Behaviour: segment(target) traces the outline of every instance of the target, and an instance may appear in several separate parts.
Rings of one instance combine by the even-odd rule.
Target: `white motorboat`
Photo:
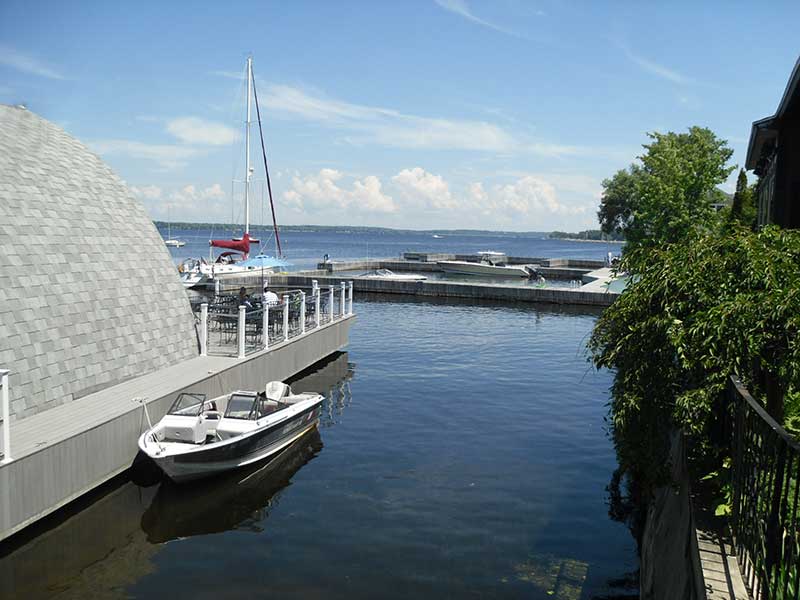
[[[180,240],[173,239],[169,239],[165,240],[165,242],[166,247],[172,247],[179,248],[185,246],[186,242]]]
[[[180,393],[165,416],[141,435],[138,442],[139,449],[148,456],[174,481],[180,482],[212,475],[247,465],[271,457],[318,425],[323,398],[320,394],[312,393],[293,394],[289,386],[279,381],[274,381],[267,384],[264,392],[238,391],[208,400],[205,394]]]
[[[365,273],[359,276],[365,278],[386,280],[407,281],[422,281],[427,279],[426,276],[411,274],[398,274],[388,269],[377,269]]]
[[[500,277],[513,277],[538,278],[539,275],[534,266],[528,265],[512,265],[498,264],[486,255],[483,255],[480,262],[458,261],[437,261],[437,265],[446,273],[483,276]]]

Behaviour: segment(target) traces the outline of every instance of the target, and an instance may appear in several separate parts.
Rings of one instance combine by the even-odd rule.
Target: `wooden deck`
[[[269,380],[284,380],[347,346],[350,326],[356,317],[349,315],[297,336],[241,358],[222,356],[196,357],[56,407],[11,424],[11,462],[0,464],[0,541],[89,491],[130,467],[138,451],[137,439],[148,426],[140,398],[145,397],[152,422],[161,418],[179,392],[192,391],[214,396],[236,389],[259,389]]]

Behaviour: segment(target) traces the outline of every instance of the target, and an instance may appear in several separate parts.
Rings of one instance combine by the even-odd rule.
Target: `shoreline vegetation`
[[[576,233],[536,231],[510,231],[455,229],[438,229],[422,230],[364,226],[328,225],[282,225],[280,231],[293,232],[364,233],[395,235],[412,233],[447,236],[478,236],[493,235],[501,237],[529,237],[537,239],[549,239],[580,242],[610,242],[621,243],[625,240],[615,239],[600,239],[600,230],[581,231]],[[158,227],[170,226],[189,230],[200,230],[215,229],[220,231],[240,229],[241,224],[187,222],[155,220],[152,222]],[[251,225],[251,231],[272,230],[272,225]]]

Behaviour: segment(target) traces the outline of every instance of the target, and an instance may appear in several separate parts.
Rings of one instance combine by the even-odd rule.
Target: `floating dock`
[[[159,420],[179,391],[193,391],[214,396],[238,389],[261,389],[270,380],[285,380],[345,347],[353,320],[352,295],[346,303],[344,286],[325,298],[323,319],[321,300],[290,307],[271,321],[270,314],[213,314],[194,314],[169,253],[145,208],[136,200],[124,183],[95,154],[55,125],[21,107],[0,106],[0,253],[0,421],[0,541],[10,536],[130,468],[138,452],[137,437],[148,428],[147,420]]]

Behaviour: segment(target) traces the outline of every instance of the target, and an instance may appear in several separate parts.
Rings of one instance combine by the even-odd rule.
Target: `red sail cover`
[[[209,244],[213,247],[224,248],[237,251],[243,253],[246,259],[249,252],[251,239],[249,233],[244,233],[242,240],[210,240]]]

